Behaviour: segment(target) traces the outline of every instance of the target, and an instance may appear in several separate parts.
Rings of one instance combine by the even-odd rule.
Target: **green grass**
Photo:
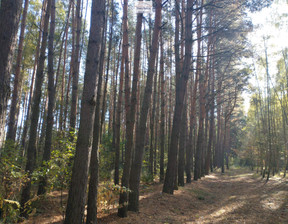
[[[206,197],[211,195],[210,193],[201,189],[189,189],[188,191],[194,194],[197,199],[200,200],[205,200]]]

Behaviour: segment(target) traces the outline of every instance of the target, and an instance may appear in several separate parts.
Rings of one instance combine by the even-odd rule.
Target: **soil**
[[[140,205],[140,213],[129,212],[127,218],[121,218],[117,217],[117,209],[112,209],[108,211],[99,213],[99,223],[122,224],[133,224],[137,223],[144,224],[158,224],[156,223],[172,224],[225,223],[225,224],[236,223],[256,224],[269,223],[274,224],[283,223],[288,223],[288,180],[278,177],[273,177],[267,182],[254,172],[241,169],[232,169],[223,174],[217,171],[199,180],[181,187],[172,195],[161,193],[162,188],[162,184],[156,183],[142,190]],[[43,205],[45,211],[40,214],[36,214],[24,223],[26,224],[39,223],[62,223],[63,217],[63,210],[59,205],[59,194],[53,193],[47,199],[48,208]]]

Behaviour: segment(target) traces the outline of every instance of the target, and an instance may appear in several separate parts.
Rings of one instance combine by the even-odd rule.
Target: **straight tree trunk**
[[[154,177],[157,173],[157,164],[158,160],[157,157],[159,145],[159,139],[158,141],[159,135],[160,130],[159,127],[160,107],[160,100],[161,84],[160,73],[159,74],[157,92],[156,112],[155,119],[155,133],[154,150],[154,160],[153,169]],[[162,71],[158,71],[160,72]]]
[[[6,140],[11,139],[9,140],[15,141],[16,136],[17,124],[17,118],[16,118],[19,99],[18,101],[20,90],[19,92],[20,85],[22,81],[21,69],[21,65],[23,52],[24,39],[24,35],[26,24],[27,13],[29,4],[29,0],[25,0],[24,8],[23,10],[21,22],[20,37],[19,36],[18,52],[16,62],[16,68],[14,80],[14,85],[11,104],[8,122],[8,129],[7,131]]]
[[[46,50],[48,34],[48,29],[52,0],[48,0],[47,3],[46,13],[45,15],[43,31],[41,47],[40,51],[40,55],[37,68],[33,101],[31,118],[31,122],[27,152],[27,159],[25,171],[31,179],[31,175],[35,168],[36,162],[36,149],[37,129],[39,117],[40,106],[42,91],[42,86],[44,79],[45,54]],[[21,214],[27,218],[27,210],[25,210],[25,204],[30,198],[31,185],[31,181],[28,181],[26,185],[23,187],[21,197]]]
[[[27,147],[26,146],[26,140],[29,129],[29,128],[31,121],[31,108],[33,103],[32,100],[33,102],[35,80],[35,76],[37,71],[38,62],[40,58],[40,51],[41,43],[44,27],[45,16],[47,7],[47,1],[49,0],[43,0],[42,7],[40,23],[38,39],[36,48],[36,52],[34,58],[34,62],[33,71],[31,79],[30,90],[28,105],[27,113],[26,114],[26,118],[23,130],[21,142],[21,148],[23,151],[23,156]]]
[[[138,12],[137,17],[135,36],[135,40],[134,59],[133,76],[132,89],[130,106],[128,111],[128,116],[126,116],[126,141],[125,160],[122,179],[121,180],[121,186],[128,188],[129,186],[130,173],[132,160],[133,149],[134,131],[136,115],[137,103],[137,98],[138,82],[140,74],[139,68],[140,66],[141,44],[142,36],[142,24],[143,14]],[[128,208],[127,204],[128,198],[127,192],[120,193],[119,203],[118,216],[122,217],[126,217]]]
[[[55,22],[55,0],[52,0],[51,7],[51,19],[49,35],[48,52],[48,100],[49,98],[48,105],[48,109],[46,123],[46,135],[44,149],[43,157],[42,161],[42,165],[43,167],[45,163],[50,160],[52,143],[53,119],[54,121],[53,112],[55,101],[56,87],[54,79],[54,46]],[[41,178],[40,179],[38,191],[38,195],[44,194],[46,191],[47,181],[47,177],[45,176]]]
[[[201,176],[201,169],[203,162],[203,158],[202,156],[204,148],[203,146],[204,144],[204,130],[205,108],[205,89],[204,91],[205,85],[204,75],[201,71],[202,66],[201,53],[201,47],[202,25],[202,12],[203,0],[202,0],[201,5],[198,7],[201,7],[200,12],[198,16],[197,23],[197,40],[198,38],[197,45],[197,58],[196,73],[198,73],[199,81],[199,90],[200,94],[199,99],[199,123],[197,139],[195,158],[194,179],[194,180],[198,180]]]
[[[115,152],[115,165],[114,180],[114,184],[119,184],[119,177],[120,151],[120,140],[121,120],[121,113],[123,90],[123,86],[124,66],[124,62],[123,57],[121,57],[121,61],[119,83],[119,91],[118,96],[117,107],[115,111],[115,123],[114,127],[115,131],[114,131],[112,144]],[[118,56],[118,63],[116,71],[118,74],[118,70],[120,59],[120,52]],[[119,48],[119,52],[121,47],[122,45],[120,40]],[[116,97],[116,88],[115,90],[115,99]],[[115,107],[116,105],[116,100],[115,102]]]
[[[174,184],[177,166],[176,167],[177,160],[177,156],[178,152],[177,149],[179,137],[181,123],[181,119],[184,105],[184,100],[186,92],[187,86],[187,82],[189,77],[190,71],[190,67],[192,55],[192,18],[193,2],[192,0],[188,0],[187,3],[186,19],[185,23],[186,27],[185,32],[185,55],[182,74],[176,82],[176,89],[175,106],[171,136],[169,148],[168,153],[168,161],[163,188],[163,192],[166,193],[173,194],[174,190]]]
[[[155,5],[155,18],[153,34],[152,45],[150,51],[150,56],[148,64],[148,69],[146,85],[141,108],[139,125],[136,130],[136,138],[135,153],[135,157],[132,163],[130,178],[130,187],[131,191],[129,194],[129,205],[128,209],[134,211],[139,211],[139,189],[141,172],[143,155],[144,151],[145,138],[147,118],[151,102],[152,88],[153,78],[155,70],[156,54],[157,56],[159,41],[159,35],[161,27],[162,13],[162,0],[156,0]]]
[[[81,0],[77,0],[76,11],[76,36],[75,49],[73,61],[72,86],[71,108],[70,115],[70,132],[75,132],[76,124],[77,109],[78,93],[78,85],[79,75],[80,55],[80,44],[81,28],[82,24],[81,7]]]
[[[160,182],[163,182],[164,180],[164,161],[165,141],[165,104],[166,100],[165,95],[165,88],[164,69],[164,61],[163,42],[163,36],[161,31],[161,35],[160,37],[161,39],[160,44],[161,42],[160,50],[161,48],[160,59],[160,70],[161,90],[161,117],[160,136]]]
[[[65,224],[78,224],[83,222],[85,209],[87,185],[89,169],[90,158],[95,112],[95,100],[96,80],[98,75],[99,69],[100,52],[102,40],[102,34],[104,27],[105,5],[105,0],[92,0],[91,17],[90,34],[89,38],[87,55],[86,60],[86,69],[84,79],[83,96],[82,96],[80,116],[80,123],[76,147],[76,151],[72,173],[71,184],[70,186],[66,211]]]
[[[35,79],[35,75],[37,68],[39,57],[41,40],[42,38],[42,32],[44,24],[46,7],[47,5],[47,0],[43,0],[41,15],[39,32],[37,44],[36,49],[36,53],[34,57],[35,58],[34,61],[33,71],[31,79],[30,91],[28,103],[28,107],[26,115],[26,119],[24,123],[24,126],[21,141],[21,148],[23,151],[23,157],[24,155],[26,144],[26,140],[29,126],[30,122],[30,111],[32,104],[33,95]]]
[[[106,107],[107,101],[106,103],[107,89],[108,81],[109,77],[110,61],[112,46],[113,31],[114,23],[114,1],[112,0],[111,3],[110,10],[111,8],[111,15],[110,26],[109,37],[108,50],[107,61],[106,74],[105,81],[103,98],[102,103],[101,124],[100,122],[100,142],[101,144],[102,137],[103,123],[104,125],[106,111]],[[108,126],[108,132],[109,130],[110,126],[109,128]]]
[[[215,114],[214,116],[215,110],[215,105],[214,100],[215,102],[214,92],[215,84],[214,65],[214,59],[212,59],[212,67],[210,77],[212,79],[211,81],[210,96],[211,94],[210,107],[210,113],[209,132],[209,136],[207,150],[207,154],[205,164],[205,174],[208,175],[211,167],[212,149],[212,145],[214,138],[214,132],[215,120],[214,122]]]
[[[10,74],[12,66],[15,43],[22,7],[22,0],[1,0],[0,17],[0,53],[1,57],[0,64],[0,150],[2,146],[5,136],[5,128],[7,107],[8,99],[10,95]]]
[[[74,5],[76,4],[72,4],[72,47],[71,54],[70,67],[68,79],[67,84],[66,97],[65,101],[64,116],[64,121],[63,123],[64,127],[64,131],[66,128],[66,122],[68,114],[69,97],[71,82],[73,71],[73,64],[75,60],[74,61],[75,55],[75,38],[76,28],[75,13],[75,9]]]
[[[115,166],[114,181],[114,185],[119,184],[119,178],[120,152],[120,136],[121,126],[122,100],[123,92],[124,66],[124,58],[122,57],[121,61],[120,76],[119,91],[117,105],[117,111],[115,125],[115,147],[114,145],[115,151]]]
[[[103,34],[102,41],[101,53],[98,82],[97,93],[95,113],[94,123],[93,136],[92,150],[91,154],[90,171],[89,188],[88,193],[87,212],[87,216],[86,223],[88,224],[92,224],[97,223],[97,202],[98,180],[98,160],[99,162],[98,153],[99,139],[101,134],[100,127],[100,115],[101,105],[102,91],[102,87],[103,71],[103,67],[105,55],[104,50],[105,52],[105,39],[104,30]]]
[[[180,132],[179,145],[179,149],[178,168],[178,185],[180,186],[184,186],[184,176],[185,162],[185,158],[186,140],[187,120],[187,95],[186,95],[184,104],[184,108],[182,116],[182,121]]]
[[[150,119],[150,138],[149,155],[149,173],[153,178],[153,160],[156,159],[152,157],[154,157],[154,153],[153,144],[155,140],[154,136],[154,132],[156,135],[155,127],[154,123],[155,123],[156,103],[157,91],[157,70],[158,58],[157,56],[156,71],[154,76],[154,80],[153,94],[152,98],[153,98],[151,114]]]
[[[67,17],[65,30],[63,36],[62,42],[64,42],[64,49],[63,62],[62,77],[60,102],[60,108],[59,125],[60,133],[62,133],[64,125],[64,100],[65,82],[66,63],[67,51],[68,36],[69,24],[70,14],[71,12],[72,0],[69,0],[69,7]],[[61,60],[59,59],[58,71],[56,72],[60,72],[59,71]],[[62,49],[63,45],[62,43],[60,52],[62,52]]]

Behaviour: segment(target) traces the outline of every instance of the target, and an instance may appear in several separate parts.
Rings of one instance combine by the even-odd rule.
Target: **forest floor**
[[[199,180],[185,185],[185,187],[179,187],[179,190],[175,191],[174,195],[161,194],[162,184],[156,183],[142,190],[140,201],[140,213],[129,212],[127,218],[121,218],[117,217],[117,209],[112,209],[108,211],[99,213],[99,223],[142,224],[151,224],[162,223],[167,224],[196,223],[247,223],[259,224],[266,223],[276,224],[281,223],[288,223],[288,180],[278,177],[273,177],[267,182],[253,172],[243,169],[232,169],[223,174],[217,171]],[[59,209],[59,194],[53,193],[49,196],[49,204],[44,211],[31,217],[25,224],[39,223],[51,223],[58,224],[62,223],[62,215]]]

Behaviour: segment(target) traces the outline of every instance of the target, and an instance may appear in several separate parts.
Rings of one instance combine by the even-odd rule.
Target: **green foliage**
[[[69,138],[66,136],[59,137],[54,141],[55,148],[51,153],[51,157],[49,161],[43,162],[42,166],[35,170],[32,174],[32,183],[36,183],[42,178],[46,177],[49,180],[47,181],[48,185],[47,187],[50,191],[58,189],[68,188],[70,181],[72,173],[73,161],[75,153],[76,143],[76,138],[73,132],[69,133]]]
[[[109,183],[107,182],[100,186],[98,190],[97,206],[103,210],[106,210],[117,207],[118,206],[119,194],[125,192],[128,193],[132,191],[125,187],[121,187],[120,185],[116,185],[110,182]]]
[[[9,200],[5,199],[0,199],[0,223],[17,223],[18,217],[19,217],[19,213],[20,205],[18,201]]]
[[[34,215],[39,207],[40,207],[41,202],[44,201],[41,199],[45,197],[43,195],[41,196],[35,195],[37,196],[35,196],[26,202],[24,206],[24,212],[25,210],[30,217]]]
[[[67,188],[69,186],[72,173],[73,162],[75,153],[76,143],[76,138],[74,133],[70,133],[70,138],[65,137],[61,138],[58,138],[56,141],[58,145],[56,149],[52,151],[50,161],[43,167],[42,168],[42,175],[46,174],[49,181],[48,182],[50,186],[50,190]],[[72,137],[73,141],[69,141],[71,140]]]
[[[6,141],[5,146],[2,148],[0,158],[0,178],[1,182],[0,189],[0,217],[2,222],[7,223],[13,223],[17,218],[19,214],[19,203],[16,201],[22,187],[27,180],[27,176],[21,166],[22,157],[19,154],[19,150],[18,146],[12,141]]]
[[[18,148],[16,144],[14,142],[8,141],[5,144],[4,148],[2,148],[0,159],[0,177],[1,181],[0,190],[0,197],[7,199],[11,199],[16,197],[17,194],[20,190],[24,183],[27,179],[27,177],[24,172],[21,168],[21,164],[22,158],[19,154]]]
[[[101,180],[109,180],[113,177],[112,176],[114,168],[114,162],[115,154],[112,145],[112,135],[106,134],[104,134],[102,140],[102,142],[99,147],[99,176]]]
[[[154,178],[153,175],[146,171],[145,170],[141,176],[141,181],[146,184],[148,184],[154,182]]]

